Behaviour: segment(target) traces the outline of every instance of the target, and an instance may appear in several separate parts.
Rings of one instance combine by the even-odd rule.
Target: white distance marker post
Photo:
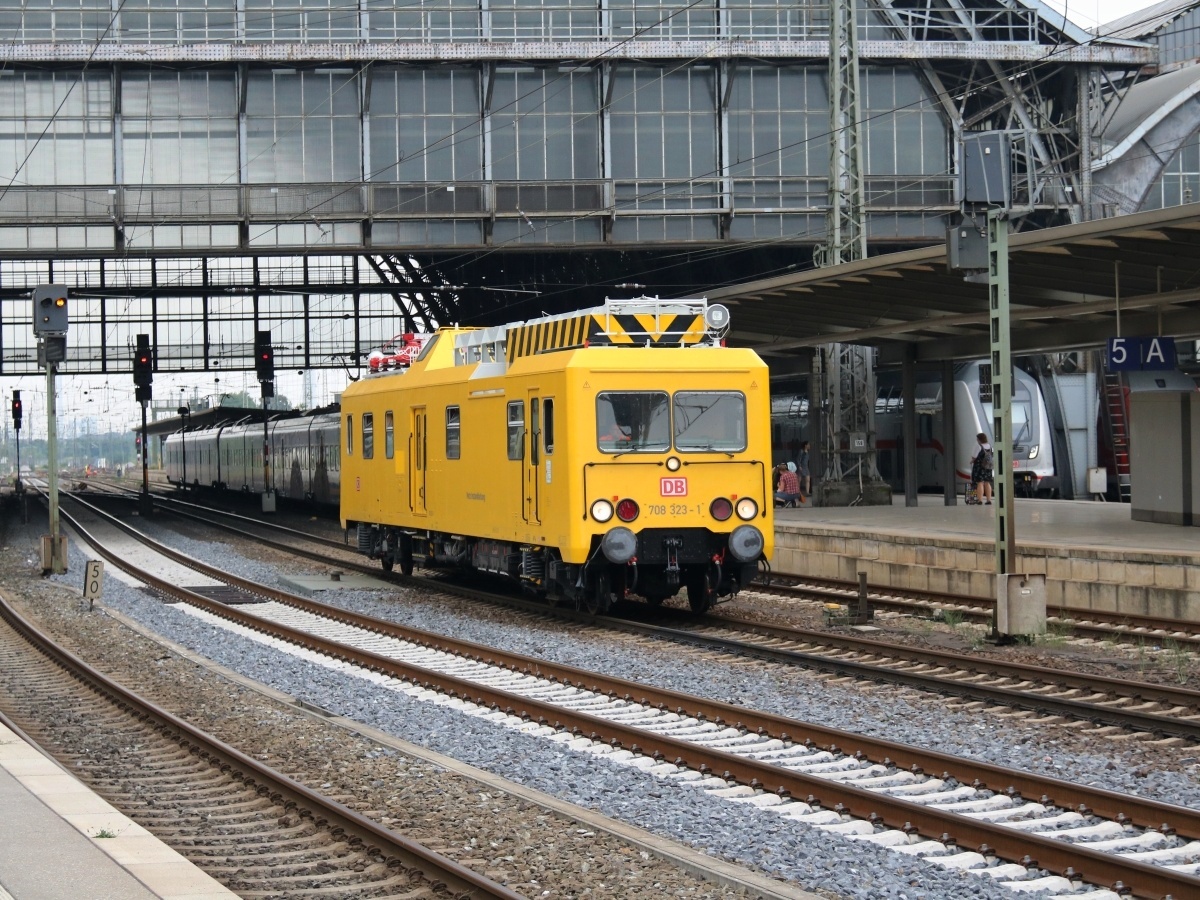
[[[94,601],[102,594],[104,562],[100,560],[88,560],[86,564],[83,591],[83,597],[89,601],[89,609],[94,608]]]

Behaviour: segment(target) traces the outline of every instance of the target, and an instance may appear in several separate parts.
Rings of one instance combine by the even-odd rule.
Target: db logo
[[[686,496],[688,492],[687,485],[687,479],[682,477],[665,477],[660,479],[660,492],[662,497],[681,497]]]

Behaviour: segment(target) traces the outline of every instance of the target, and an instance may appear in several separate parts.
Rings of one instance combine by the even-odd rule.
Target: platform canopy
[[[1114,336],[1162,335],[1188,339],[1200,337],[1200,204],[1195,204],[1010,235],[1010,256],[1013,353],[1022,354],[1098,347]],[[966,281],[962,272],[948,270],[945,243],[921,249],[879,256],[823,270],[813,270],[707,291],[708,301],[731,307],[730,343],[752,347],[766,357],[785,356],[835,341],[879,346],[882,364],[899,362],[912,343],[918,362],[986,357],[989,347],[986,274]]]

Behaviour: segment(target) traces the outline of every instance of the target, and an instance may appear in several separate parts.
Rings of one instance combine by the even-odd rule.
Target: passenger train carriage
[[[354,530],[361,553],[410,574],[414,565],[469,567],[508,575],[536,594],[598,612],[629,592],[657,604],[684,588],[692,609],[701,611],[747,584],[773,549],[768,370],[754,351],[721,346],[728,312],[701,300],[658,300],[609,301],[601,308],[488,329],[445,328],[429,336],[411,336],[392,352],[370,355],[371,374],[347,388],[340,412],[270,422],[271,485],[282,499],[340,504],[343,525]],[[170,435],[163,450],[170,481],[218,488],[261,493],[264,479],[262,421]]]
[[[351,384],[342,397],[342,524],[356,529],[360,551],[409,573],[418,558],[426,565],[462,565],[512,576],[536,593],[600,612],[629,591],[658,604],[684,586],[692,609],[700,611],[750,581],[773,541],[767,368],[754,352],[720,345],[727,312],[702,301],[608,301],[602,308],[489,329],[444,328],[433,334],[410,365]]]
[[[164,464],[169,482],[179,485],[185,482],[191,486],[260,493],[264,491],[264,427],[259,413],[241,422],[169,435],[163,447]],[[339,435],[340,417],[328,412],[295,418],[273,419],[268,425],[272,488],[280,497],[325,506],[337,506],[340,488]]]
[[[1030,496],[1056,497],[1060,486],[1056,471],[1052,429],[1045,399],[1035,378],[1019,368],[1013,369],[1013,396],[1011,406],[1013,479],[1016,492]],[[957,364],[954,376],[955,484],[960,494],[970,485],[971,457],[978,445],[976,435],[981,432],[991,437],[993,409],[990,397],[990,368],[985,361],[971,361]],[[919,374],[916,386],[916,469],[918,490],[942,490],[946,465],[941,378],[925,370]],[[883,378],[880,383],[875,412],[877,463],[881,476],[897,491],[904,490],[903,439],[903,404],[897,378]],[[777,393],[773,399],[772,423],[775,460],[794,458],[802,440],[810,438],[807,399],[800,394]]]

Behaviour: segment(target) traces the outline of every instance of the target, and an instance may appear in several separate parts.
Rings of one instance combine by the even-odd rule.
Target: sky
[[[1154,4],[1153,0],[1042,0],[1050,7],[1061,12],[1065,10],[1069,19],[1077,25],[1086,29],[1113,21],[1129,13],[1148,8]]]

